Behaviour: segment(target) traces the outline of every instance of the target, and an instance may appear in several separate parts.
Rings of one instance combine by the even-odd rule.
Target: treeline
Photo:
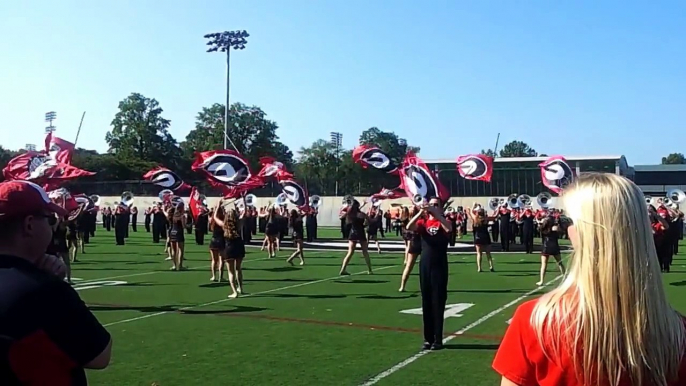
[[[143,174],[159,164],[176,171],[186,182],[200,187],[208,194],[216,193],[190,169],[196,151],[223,149],[225,106],[220,103],[205,107],[197,114],[195,126],[181,143],[168,132],[170,124],[157,100],[133,93],[119,103],[118,110],[105,137],[109,150],[105,153],[78,148],[74,154],[72,164],[83,169],[97,172],[96,176],[81,178],[67,186],[76,193],[97,193],[103,195],[117,195],[124,191],[130,191],[137,195],[155,195],[160,189],[140,179]],[[237,148],[251,164],[254,170],[259,170],[259,157],[271,156],[283,163],[312,194],[326,195],[343,194],[367,195],[377,192],[383,187],[393,188],[399,183],[397,177],[382,175],[353,164],[352,149],[338,149],[330,141],[321,139],[295,152],[279,140],[277,123],[267,118],[267,114],[258,107],[236,103],[230,106],[229,119],[230,137]],[[379,146],[398,163],[410,149],[418,154],[421,149],[409,145],[394,133],[371,127],[360,134],[359,143]],[[505,145],[499,153],[499,157],[527,157],[541,155],[522,141],[514,141]],[[9,160],[21,152],[5,149],[0,146],[0,166],[4,167]],[[672,154],[662,159],[664,163],[686,163],[682,154]],[[276,195],[281,189],[272,185],[254,193],[258,195]],[[493,150],[487,149],[481,153],[493,155]]]

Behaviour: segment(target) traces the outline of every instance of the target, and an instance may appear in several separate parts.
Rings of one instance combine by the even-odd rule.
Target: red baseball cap
[[[66,210],[60,206],[52,202],[43,188],[31,182],[25,181],[7,181],[0,183],[0,219],[4,216],[13,217],[37,213],[44,211],[55,213],[61,217],[67,214]]]

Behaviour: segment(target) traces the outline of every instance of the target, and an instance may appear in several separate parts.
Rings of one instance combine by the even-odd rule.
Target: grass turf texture
[[[420,315],[399,312],[421,307],[417,266],[405,294],[397,291],[402,270],[402,254],[371,254],[376,274],[367,276],[361,253],[357,253],[349,270],[351,277],[337,277],[343,253],[339,251],[306,252],[306,266],[291,267],[284,262],[290,251],[282,250],[276,259],[269,259],[257,248],[249,248],[244,264],[245,296],[230,301],[228,283],[210,283],[208,247],[189,243],[186,248],[188,272],[172,272],[163,252],[163,244],[153,245],[149,233],[131,233],[126,246],[115,246],[113,234],[100,229],[73,269],[80,295],[112,334],[114,342],[113,359],[109,369],[87,373],[92,385],[118,385],[358,385],[418,353],[422,340]],[[517,303],[539,294],[523,297],[534,289],[539,265],[539,256],[520,254],[495,254],[496,272],[476,273],[473,254],[450,255],[449,304],[469,303],[474,305],[445,321],[446,335],[477,324],[450,341],[446,350],[425,355],[380,381],[377,385],[498,385],[498,377],[489,366]],[[663,277],[671,302],[682,312],[686,312],[686,300],[679,295],[686,283],[686,260],[683,253],[676,256],[673,272]],[[320,230],[320,237],[335,237],[336,230]],[[550,263],[547,281],[557,276],[554,264]],[[118,285],[100,286],[102,281],[121,281]],[[502,311],[492,313],[519,298],[523,298]]]

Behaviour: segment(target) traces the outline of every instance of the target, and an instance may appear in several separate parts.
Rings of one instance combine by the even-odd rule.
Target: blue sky
[[[625,154],[630,164],[658,163],[668,152],[686,152],[686,2],[567,1],[455,1],[353,0],[149,1],[12,1],[0,2],[0,128],[0,145],[11,148],[43,143],[44,113],[53,109],[58,114],[57,135],[73,142],[82,111],[87,111],[78,146],[106,151],[104,138],[119,102],[133,91],[158,99],[172,123],[170,131],[180,142],[193,127],[196,113],[204,106],[224,101],[225,61],[220,54],[205,54],[204,33],[245,28],[250,34],[248,48],[232,56],[231,100],[259,106],[280,126],[279,135],[294,151],[336,130],[343,133],[345,147],[354,147],[361,132],[372,126],[394,131],[422,149],[424,159],[452,158],[493,146],[497,133],[501,132],[501,145],[515,139],[524,140],[540,152],[573,156]]]

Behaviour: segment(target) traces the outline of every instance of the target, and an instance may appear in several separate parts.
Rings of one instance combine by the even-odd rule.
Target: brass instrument
[[[343,199],[342,201],[342,205],[351,206],[355,200],[354,196],[350,195],[346,195]]]
[[[544,209],[547,209],[552,198],[551,194],[547,192],[541,192],[537,197],[537,202],[540,207]]]
[[[686,201],[686,193],[679,189],[671,189],[667,192],[666,197],[663,201],[664,204],[673,208],[677,208],[680,204]]]
[[[101,203],[101,197],[98,195],[94,194],[90,196],[89,197],[91,201],[92,201],[94,206],[99,207]]]
[[[288,198],[286,194],[284,193],[280,193],[276,198],[275,206],[283,206],[287,204],[288,200]]]
[[[519,199],[518,201],[519,195],[515,193],[512,194],[507,197],[507,203],[510,208],[512,209],[520,207],[519,206]]]
[[[531,206],[531,198],[530,196],[526,194],[523,194],[518,197],[518,206],[524,208],[522,207],[527,207]]]
[[[128,208],[132,207],[134,202],[134,194],[128,191],[126,191],[122,193],[120,201],[120,205],[124,206]]]
[[[309,203],[310,207],[315,208],[315,209],[320,207],[321,205],[321,197],[318,195],[313,195],[309,197]]]
[[[493,210],[495,210],[505,201],[496,197],[494,197],[490,199],[488,203],[490,209]]]
[[[412,203],[417,206],[423,205],[426,201],[422,195],[418,194],[415,194],[412,199]]]

